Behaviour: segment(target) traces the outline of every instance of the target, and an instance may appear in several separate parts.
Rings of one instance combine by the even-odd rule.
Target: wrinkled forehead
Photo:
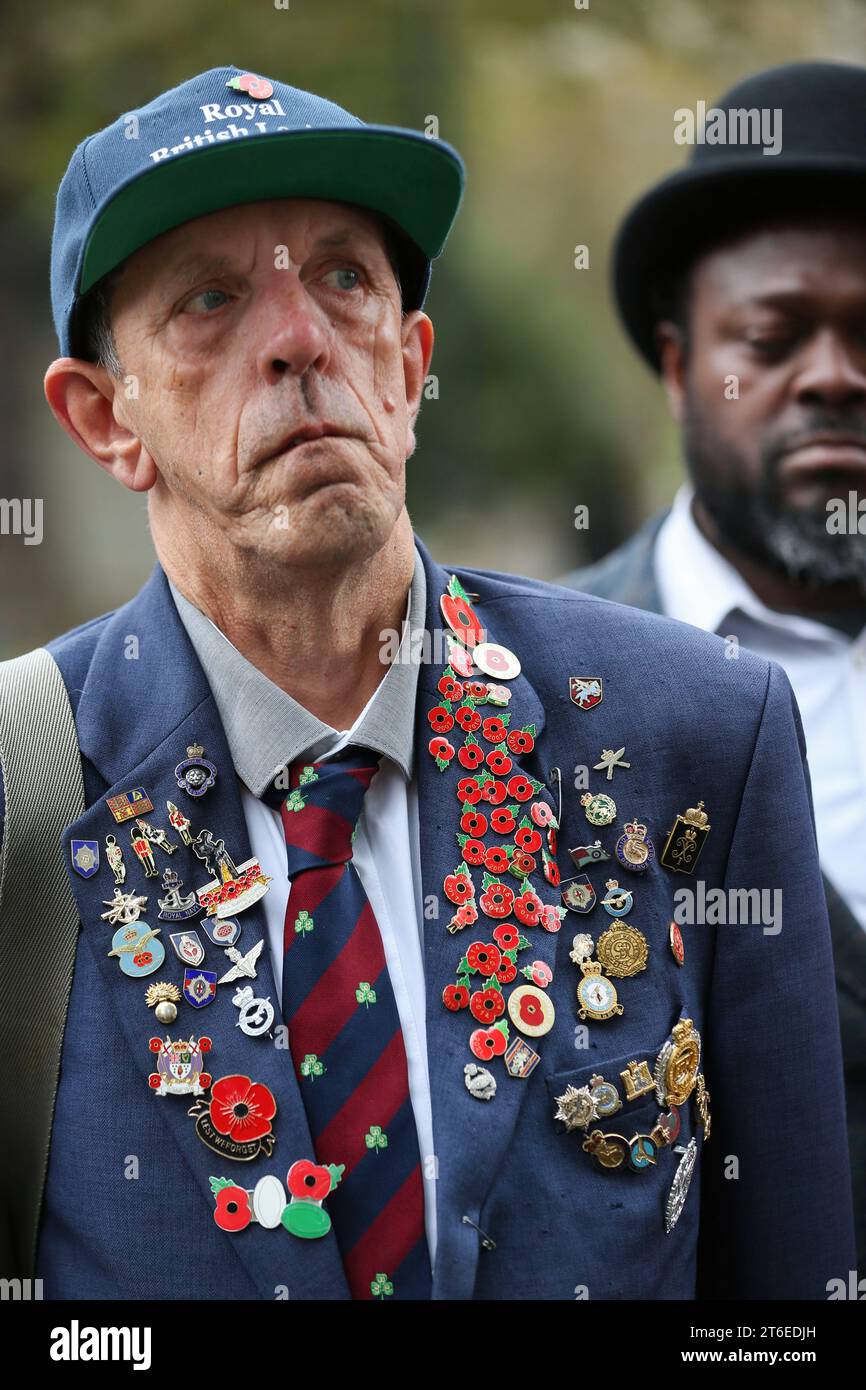
[[[252,263],[265,252],[270,259],[284,246],[288,261],[327,253],[363,255],[393,262],[391,231],[383,216],[355,204],[308,198],[285,198],[251,202],[205,214],[169,230],[132,254],[118,270],[127,285],[145,278],[158,284],[193,278],[205,268],[238,268]]]

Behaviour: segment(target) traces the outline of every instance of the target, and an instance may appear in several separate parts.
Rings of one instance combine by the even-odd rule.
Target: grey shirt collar
[[[223,633],[169,581],[169,586],[180,617],[207,678],[219,712],[237,774],[254,795],[260,796],[281,767],[305,755],[312,760],[331,750],[341,732],[324,723],[264,675],[235,648]],[[414,768],[414,719],[420,654],[424,644],[412,640],[413,633],[424,628],[426,617],[426,580],[423,563],[416,547],[414,571],[399,651],[367,706],[351,740],[394,759],[409,780]]]

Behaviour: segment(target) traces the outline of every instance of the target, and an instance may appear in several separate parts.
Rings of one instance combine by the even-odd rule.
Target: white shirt
[[[436,1249],[436,1193],[432,1114],[427,1055],[419,812],[414,757],[414,724],[419,662],[406,658],[424,649],[410,635],[426,625],[426,576],[417,550],[399,653],[350,730],[337,731],[317,718],[250,664],[206,616],[170,584],[174,601],[213,692],[240,782],[241,798],[252,851],[272,880],[263,902],[272,967],[278,992],[282,982],[284,925],[291,888],[286,871],[286,847],[280,816],[259,798],[280,768],[300,758],[311,762],[331,756],[348,742],[362,743],[384,755],[365,796],[353,848],[353,861],[378,923],[406,1051],[410,1098],[417,1127],[424,1196],[425,1228],[432,1267]]]
[[[739,573],[702,535],[690,510],[694,490],[686,484],[677,492],[671,512],[659,529],[654,552],[655,573],[664,614],[726,637],[736,637],[741,645],[779,663],[787,673],[797,700],[806,737],[820,859],[826,875],[866,930],[866,647],[866,625],[855,638],[812,617],[777,612],[765,606]]]

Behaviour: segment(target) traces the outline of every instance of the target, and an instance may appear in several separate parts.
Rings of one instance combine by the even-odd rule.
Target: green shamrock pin
[[[387,1136],[379,1125],[373,1125],[365,1136],[365,1143],[368,1149],[373,1150],[377,1155],[379,1150],[388,1147],[388,1140]]]
[[[306,910],[301,910],[295,920],[294,925],[295,932],[303,937],[307,933],[311,932],[314,928],[314,919],[310,913]]]

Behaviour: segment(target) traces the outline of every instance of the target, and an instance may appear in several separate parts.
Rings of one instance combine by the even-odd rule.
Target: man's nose
[[[258,365],[261,375],[270,382],[278,381],[287,374],[302,376],[312,364],[323,365],[329,349],[328,321],[322,310],[311,297],[296,272],[285,270],[277,272],[264,297],[255,327],[258,339]]]
[[[826,327],[815,335],[802,358],[794,383],[797,398],[805,404],[821,404],[837,406],[863,401],[866,397],[866,346],[855,346],[840,333]]]

